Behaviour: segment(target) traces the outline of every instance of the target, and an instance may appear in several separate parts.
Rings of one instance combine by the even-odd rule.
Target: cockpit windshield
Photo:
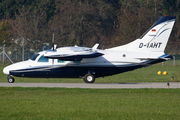
[[[35,61],[35,60],[39,55],[40,54],[36,54],[31,58],[29,59],[34,61]]]

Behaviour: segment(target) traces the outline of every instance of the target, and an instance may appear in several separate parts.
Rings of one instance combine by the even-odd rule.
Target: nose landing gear
[[[7,74],[7,79],[9,83],[14,83],[15,80],[12,76],[8,75]]]

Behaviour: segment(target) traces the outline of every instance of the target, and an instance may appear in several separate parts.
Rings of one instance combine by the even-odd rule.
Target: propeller
[[[52,35],[52,50],[54,51],[56,49],[56,45],[54,45],[54,32]]]
[[[56,45],[54,45],[54,32],[52,35],[52,50],[54,51],[56,49]],[[53,58],[52,64],[54,65],[54,60]]]
[[[58,51],[56,51],[56,47],[58,46],[56,44],[54,44],[54,33],[52,34],[52,48],[46,51],[44,55],[45,58],[51,58],[51,57],[48,56],[51,56],[53,52],[53,53]],[[54,64],[54,60],[52,61],[52,64]],[[53,58],[52,58],[53,59]]]
[[[52,49],[50,50],[54,50],[52,51],[56,50],[57,45],[55,44],[54,43],[54,32],[52,35]]]
[[[54,51],[55,50],[54,47],[54,32],[52,35],[52,50]]]

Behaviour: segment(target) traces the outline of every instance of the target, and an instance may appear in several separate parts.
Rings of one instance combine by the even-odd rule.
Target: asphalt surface
[[[106,89],[111,88],[118,89],[125,88],[180,88],[180,83],[178,82],[169,82],[170,86],[168,87],[167,84],[168,83],[95,83],[91,84],[83,83],[0,83],[0,87],[47,87],[51,88],[55,87],[62,88],[84,88],[101,89]]]

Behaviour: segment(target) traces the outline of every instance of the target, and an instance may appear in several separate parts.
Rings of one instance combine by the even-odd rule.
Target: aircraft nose
[[[3,73],[9,75],[9,67],[8,66],[3,69]]]

